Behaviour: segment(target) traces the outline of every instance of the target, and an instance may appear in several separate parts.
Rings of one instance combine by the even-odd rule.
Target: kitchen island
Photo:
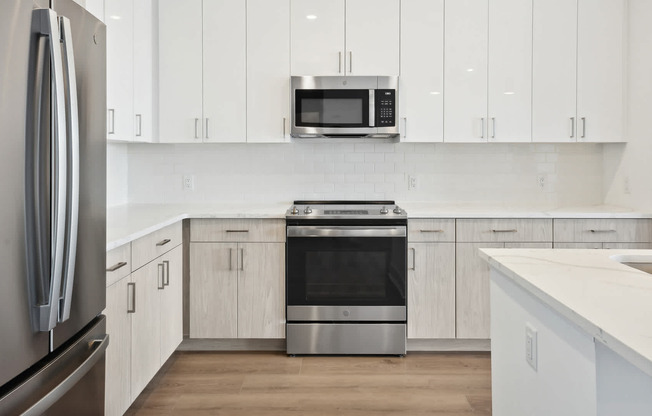
[[[621,262],[652,262],[652,250],[584,250],[482,249],[481,256],[491,265],[491,316],[493,413],[501,416],[520,415],[652,415],[652,275],[628,266]]]

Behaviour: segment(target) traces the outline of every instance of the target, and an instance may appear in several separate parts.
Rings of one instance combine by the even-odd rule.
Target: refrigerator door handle
[[[26,150],[26,178],[25,182],[26,208],[26,221],[29,288],[33,311],[34,327],[40,331],[48,331],[54,328],[57,324],[65,239],[66,171],[66,125],[64,87],[59,27],[56,13],[49,9],[37,9],[32,12],[32,29],[37,39],[36,56],[30,59],[33,63],[33,76],[30,80],[30,106]],[[42,113],[44,97],[44,82],[47,78],[51,83],[50,105],[52,116],[50,137],[44,138],[38,124],[42,122]],[[46,68],[50,69],[50,77],[46,75]],[[50,166],[49,172],[44,166]]]
[[[67,88],[65,95],[67,126],[67,141],[66,145],[67,155],[66,195],[67,197],[65,213],[66,217],[64,259],[62,278],[62,295],[60,301],[58,322],[65,322],[70,316],[75,269],[79,213],[79,123],[75,64],[70,20],[65,17],[59,17],[61,33],[61,40],[63,47],[64,75]]]

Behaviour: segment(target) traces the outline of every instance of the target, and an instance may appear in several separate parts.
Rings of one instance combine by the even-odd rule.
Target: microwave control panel
[[[393,127],[396,125],[395,120],[395,112],[396,90],[392,89],[375,89],[375,127]]]

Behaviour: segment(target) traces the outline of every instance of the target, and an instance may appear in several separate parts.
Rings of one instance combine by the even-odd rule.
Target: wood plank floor
[[[412,416],[425,415],[491,415],[491,377],[489,353],[410,353],[405,357],[323,356],[290,357],[278,352],[251,353],[197,352],[176,352],[129,409],[127,415],[325,415],[356,415],[399,414]]]

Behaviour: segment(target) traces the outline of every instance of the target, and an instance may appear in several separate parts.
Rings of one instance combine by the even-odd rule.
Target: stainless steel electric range
[[[286,256],[287,354],[373,354],[404,355],[406,351],[407,245],[407,214],[392,201],[296,201],[286,214],[287,234]]]

